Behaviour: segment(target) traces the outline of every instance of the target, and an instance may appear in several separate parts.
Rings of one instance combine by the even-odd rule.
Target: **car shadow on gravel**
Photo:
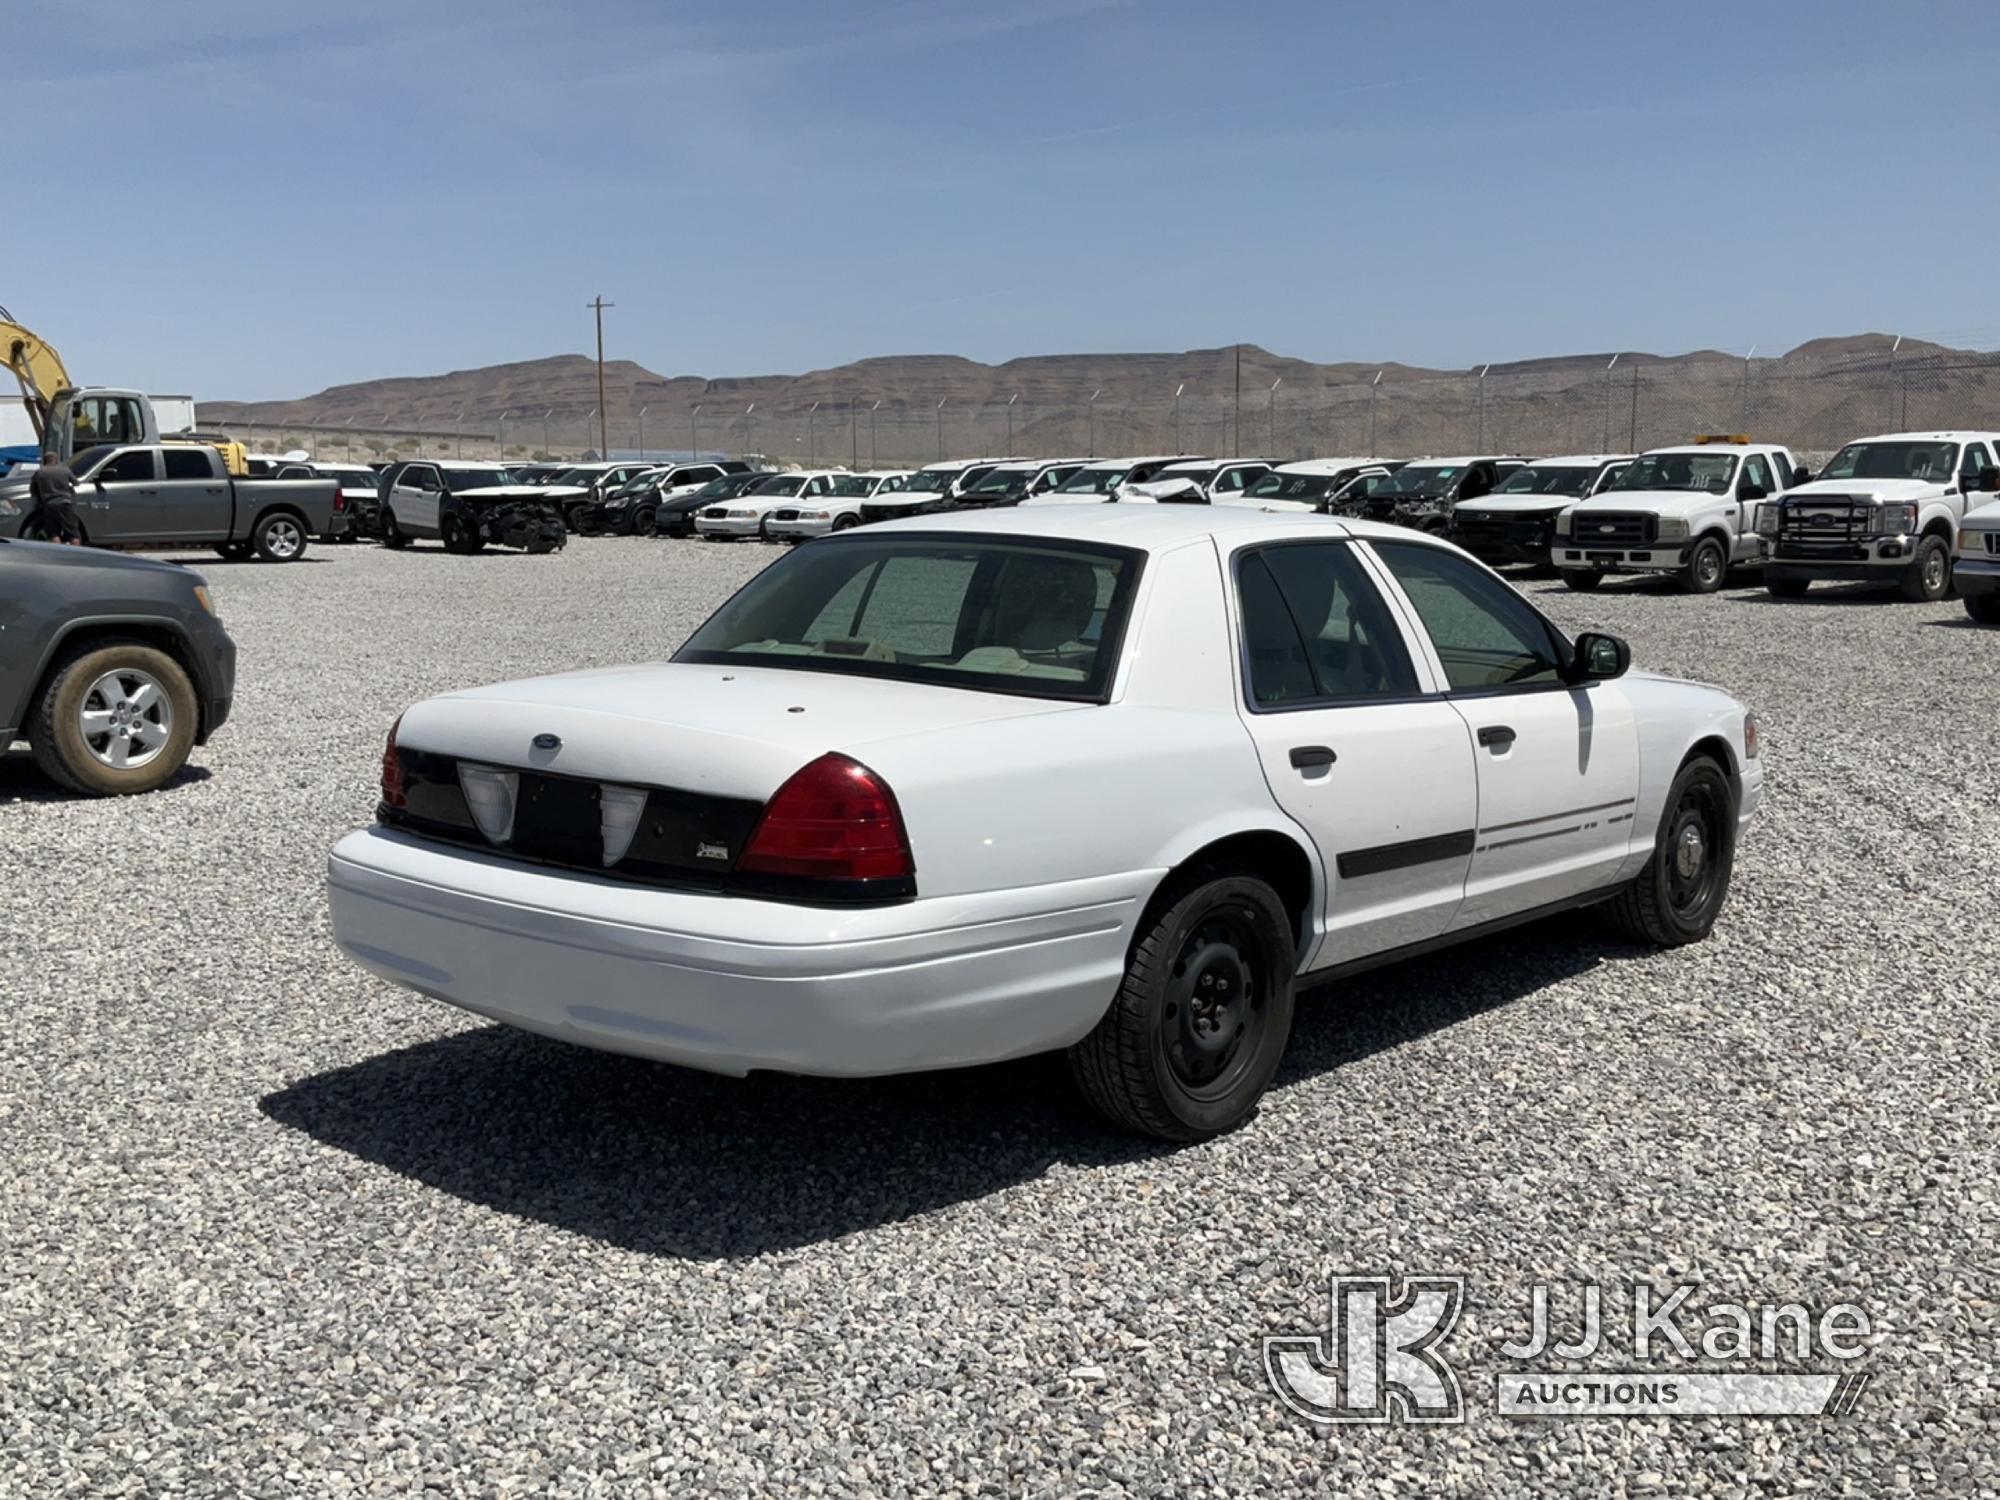
[[[559,1043],[505,1027],[489,1025],[308,1077],[259,1101],[262,1112],[279,1124],[460,1198],[640,1253],[695,1259],[739,1257],[813,1244],[979,1198],[1040,1177],[1056,1166],[1089,1168],[1166,1155],[1177,1148],[1120,1134],[1088,1112],[1072,1091],[1060,1057],[882,1079],[830,1080],[763,1074],[727,1079]],[[1305,994],[1279,1086],[1293,1085],[1525,996],[1615,954],[1618,944],[1551,923]]]
[[[105,800],[88,794],[71,792],[56,785],[41,772],[28,750],[0,751],[0,806],[21,803],[95,802]],[[143,796],[156,797],[169,794],[178,788],[197,784],[209,780],[213,773],[203,766],[189,763],[161,786]]]

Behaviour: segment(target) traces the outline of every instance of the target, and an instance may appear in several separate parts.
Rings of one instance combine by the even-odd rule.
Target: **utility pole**
[[[699,455],[698,430],[698,416],[702,407],[702,403],[696,403],[692,408],[690,414],[690,461],[698,461]]]
[[[809,462],[815,466],[817,462],[816,447],[816,413],[821,402],[816,400],[809,407]]]
[[[1369,403],[1369,457],[1375,457],[1377,452],[1376,437],[1376,403],[1377,391],[1385,372],[1378,368],[1378,373],[1371,383]]]
[[[746,458],[752,450],[752,444],[754,440],[754,425],[753,414],[757,403],[753,401],[748,406],[744,415],[746,441],[744,451]]]
[[[1282,381],[1282,376],[1275,378],[1269,388],[1267,400],[1269,458],[1274,462],[1278,461],[1279,452],[1275,437],[1275,393]]]
[[[1174,434],[1175,450],[1177,454],[1184,451],[1182,447],[1181,414],[1181,401],[1185,386],[1185,382],[1181,382],[1177,387],[1174,398]]]
[[[943,456],[942,427],[942,411],[949,397],[940,399],[936,406],[937,438],[937,460],[942,462]]]
[[[1234,372],[1233,457],[1241,459],[1241,411],[1242,377],[1241,345],[1240,341],[1235,345]]]
[[[1628,451],[1637,452],[1636,429],[1639,387],[1639,370],[1636,362],[1632,369],[1632,376],[1630,400],[1630,427],[1628,433]]]
[[[1019,397],[1018,390],[1009,400],[1006,405],[1007,431],[1006,453],[1010,457],[1014,456],[1013,409]]]
[[[1744,362],[1739,417],[1739,430],[1747,434],[1749,430],[1749,401],[1750,365],[1756,347],[1753,343],[1746,355]]]
[[[879,463],[877,443],[877,419],[876,415],[882,403],[881,399],[877,399],[871,407],[871,469],[879,469]]]
[[[637,422],[638,431],[637,435],[641,461],[645,461],[647,457],[644,422],[649,409],[649,405],[642,405],[638,413]]]
[[[600,293],[589,306],[594,310],[596,318],[598,405],[597,410],[600,432],[599,454],[601,458],[608,457],[608,439],[606,433],[603,325],[602,315],[605,308],[616,306],[605,302]]]
[[[850,470],[858,469],[858,399],[850,394]]]
[[[1094,390],[1087,404],[1088,442],[1087,457],[1095,458],[1094,413],[1095,405],[1101,393],[1101,388]]]
[[[1478,419],[1478,434],[1476,445],[1479,452],[1484,453],[1486,444],[1484,411],[1485,405],[1485,382],[1491,364],[1483,365],[1478,377],[1477,393]]]
[[[1618,361],[1619,355],[1614,355],[1606,367],[1603,436],[1603,451],[1609,452],[1611,447],[1611,373]]]
[[[588,428],[592,419],[602,417],[602,406],[595,407],[587,414],[584,422],[585,436],[585,447],[588,448],[587,440]],[[600,423],[600,433],[601,441],[597,452],[600,460],[606,459],[607,455],[602,444],[603,427]]]
[[[1888,370],[1893,379],[1895,374],[1896,354],[1900,346],[1902,335],[1896,335],[1893,341],[1888,356]]]

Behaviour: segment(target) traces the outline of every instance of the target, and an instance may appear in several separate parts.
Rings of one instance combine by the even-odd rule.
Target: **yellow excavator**
[[[82,450],[107,443],[132,444],[178,440],[162,438],[152,404],[143,392],[99,387],[78,387],[72,380],[59,351],[0,307],[0,354],[18,382],[39,450],[55,452],[65,460]],[[240,476],[249,471],[244,445],[224,438],[208,443],[223,453],[229,473]]]

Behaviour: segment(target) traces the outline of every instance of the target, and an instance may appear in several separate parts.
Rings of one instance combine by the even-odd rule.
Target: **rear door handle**
[[[1296,769],[1302,770],[1321,769],[1336,763],[1337,755],[1331,748],[1323,746],[1301,746],[1292,748],[1289,753],[1290,764]]]
[[[1516,730],[1504,725],[1491,725],[1478,728],[1477,739],[1480,745],[1490,747],[1505,747],[1511,745],[1517,738]]]

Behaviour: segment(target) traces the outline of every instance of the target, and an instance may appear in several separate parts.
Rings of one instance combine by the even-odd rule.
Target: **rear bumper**
[[[328,860],[329,893],[335,942],[356,961],[387,980],[489,1018],[581,1045],[730,1074],[761,1070],[860,1077],[985,1062],[1068,1046],[1093,1028],[1117,990],[1135,923],[1159,871],[853,910],[804,907],[656,889],[544,870],[371,828],[342,840]]]

